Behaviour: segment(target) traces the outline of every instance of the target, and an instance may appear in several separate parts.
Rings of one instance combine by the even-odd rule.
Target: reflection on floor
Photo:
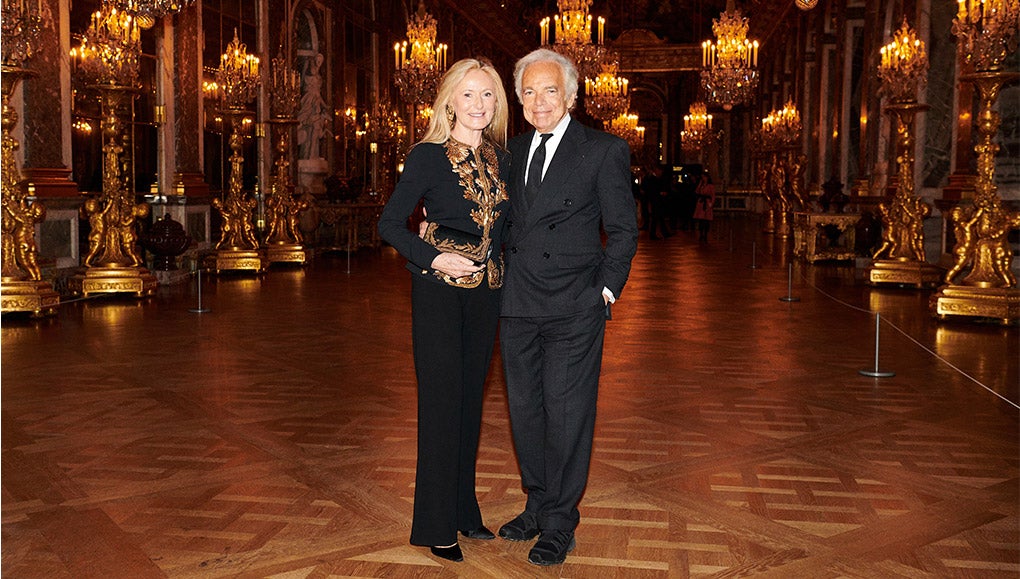
[[[203,314],[196,314],[195,283],[161,289],[155,298],[104,297],[64,304],[56,317],[39,322],[5,318],[2,333],[3,575],[16,578],[275,577],[783,577],[1016,577],[1020,575],[1018,329],[968,323],[937,323],[927,314],[927,291],[868,288],[847,263],[788,261],[789,249],[748,221],[719,219],[707,245],[686,231],[661,242],[642,238],[632,277],[609,323],[594,456],[576,549],[562,566],[546,569],[526,563],[527,544],[463,540],[465,563],[444,562],[408,544],[415,461],[415,386],[411,366],[407,273],[390,249],[318,256],[306,269],[273,270],[261,277],[205,276]],[[497,357],[486,398],[477,485],[485,522],[495,529],[523,507]],[[858,373],[878,366],[896,376],[876,379]],[[881,314],[879,356],[876,364],[874,311]]]

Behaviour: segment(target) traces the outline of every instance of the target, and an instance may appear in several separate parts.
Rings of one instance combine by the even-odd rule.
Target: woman
[[[699,242],[708,242],[708,235],[713,217],[713,209],[715,197],[714,187],[708,172],[703,172],[696,190],[696,204],[693,217],[698,223],[699,238]]]
[[[440,83],[427,133],[407,155],[402,175],[378,222],[380,235],[406,258],[412,275],[412,332],[418,392],[418,447],[411,544],[429,547],[433,555],[456,562],[463,559],[456,532],[473,539],[491,539],[495,536],[483,524],[475,492],[475,465],[479,439],[484,384],[494,346],[498,320],[503,267],[501,248],[509,202],[503,178],[509,172],[509,155],[505,150],[509,106],[502,81],[490,63],[468,58],[452,65]],[[422,236],[409,230],[406,222],[421,200],[430,224]]]

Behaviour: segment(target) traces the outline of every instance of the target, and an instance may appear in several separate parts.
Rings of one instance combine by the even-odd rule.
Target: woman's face
[[[456,120],[453,132],[454,136],[470,134],[459,131],[480,132],[490,124],[493,118],[496,107],[497,100],[494,82],[491,77],[480,69],[475,69],[468,72],[455,88],[451,101],[451,105],[454,111]]]

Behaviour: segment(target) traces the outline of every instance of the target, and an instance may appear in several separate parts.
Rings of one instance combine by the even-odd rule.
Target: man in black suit
[[[624,140],[578,123],[568,115],[576,101],[578,73],[571,61],[555,52],[541,48],[520,59],[515,70],[515,86],[526,120],[535,128],[509,141],[513,165],[509,179],[511,202],[506,245],[507,266],[503,288],[500,338],[514,441],[527,498],[524,512],[503,526],[498,533],[507,540],[522,541],[540,537],[528,555],[531,562],[542,566],[562,563],[575,544],[574,531],[579,521],[578,504],[586,486],[592,445],[605,325],[611,303],[621,295],[637,245],[638,230],[630,181],[629,148]]]

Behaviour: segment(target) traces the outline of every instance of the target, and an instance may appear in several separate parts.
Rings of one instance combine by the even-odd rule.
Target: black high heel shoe
[[[492,540],[496,537],[494,533],[483,525],[471,530],[460,530],[460,533],[467,538],[478,540]]]
[[[461,562],[464,560],[462,552],[458,544],[453,544],[455,545],[445,547],[431,546],[429,551],[434,555],[441,558],[455,562]]]

